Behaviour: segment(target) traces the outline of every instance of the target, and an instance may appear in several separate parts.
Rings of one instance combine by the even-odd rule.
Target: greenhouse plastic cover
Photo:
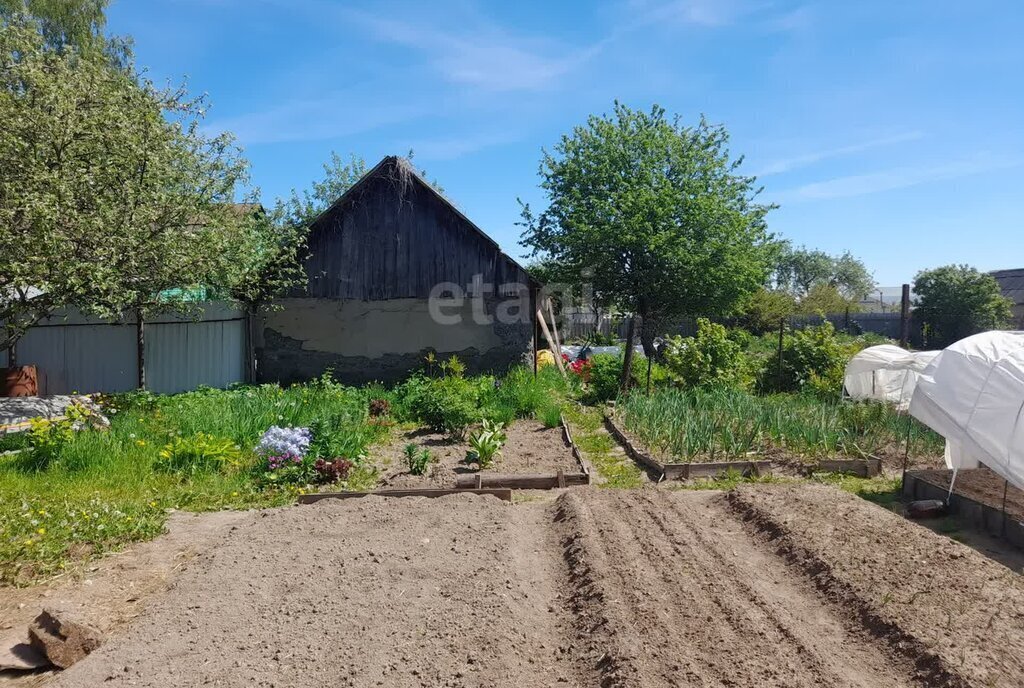
[[[982,463],[1017,487],[1024,490],[1024,332],[992,331],[968,337],[943,350],[920,375],[910,406],[910,414],[947,439],[946,460],[951,469],[967,468]]]
[[[854,356],[847,364],[844,377],[844,389],[847,396],[853,399],[870,399],[894,403],[902,410],[906,410],[909,406],[919,375],[940,352],[936,351],[912,352],[893,345],[880,345],[866,348]]]

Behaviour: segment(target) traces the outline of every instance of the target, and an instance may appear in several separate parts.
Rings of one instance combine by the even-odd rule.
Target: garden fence
[[[132,318],[112,322],[84,315],[74,309],[67,309],[31,328],[17,344],[17,362],[21,365],[37,365],[41,394],[122,392],[137,388],[138,368],[136,325]],[[161,393],[174,393],[191,390],[200,386],[225,387],[245,379],[245,314],[239,307],[223,302],[206,302],[197,316],[161,315],[145,322],[145,370],[148,390]],[[0,367],[7,364],[7,352],[0,352]]]

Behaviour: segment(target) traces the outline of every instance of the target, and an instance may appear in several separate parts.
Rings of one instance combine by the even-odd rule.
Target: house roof
[[[328,215],[358,193],[374,177],[385,174],[392,169],[400,171],[402,176],[421,186],[447,206],[477,234],[505,259],[523,271],[533,285],[541,286],[539,282],[517,261],[503,251],[499,244],[470,219],[450,200],[435,187],[422,177],[406,158],[392,155],[385,157],[366,173],[333,203],[323,211],[309,224],[313,228],[323,217]]]
[[[999,284],[1003,295],[1010,299],[1016,304],[1024,304],[1024,268],[1000,270],[990,272]]]

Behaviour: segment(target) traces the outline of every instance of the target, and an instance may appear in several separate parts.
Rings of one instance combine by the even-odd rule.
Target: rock
[[[44,610],[29,627],[29,637],[31,645],[45,654],[53,664],[61,668],[67,668],[85,657],[101,645],[101,635],[99,631],[88,625],[75,620],[62,612]]]
[[[44,654],[27,642],[27,633],[24,628],[16,633],[0,639],[0,670],[16,670],[29,671],[50,666],[51,663]]]

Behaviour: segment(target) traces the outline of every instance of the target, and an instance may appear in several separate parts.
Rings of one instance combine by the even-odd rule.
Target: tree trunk
[[[633,344],[635,329],[635,315],[630,315],[626,336],[623,363],[623,368],[620,380],[620,392],[624,394],[628,391],[630,385],[633,354]]]
[[[145,358],[145,327],[143,314],[141,309],[137,309],[136,314],[137,336],[137,366],[138,374],[137,385],[138,389],[142,390],[146,389]]]
[[[11,339],[8,345],[7,354],[7,368],[13,368],[17,367],[17,339]]]

